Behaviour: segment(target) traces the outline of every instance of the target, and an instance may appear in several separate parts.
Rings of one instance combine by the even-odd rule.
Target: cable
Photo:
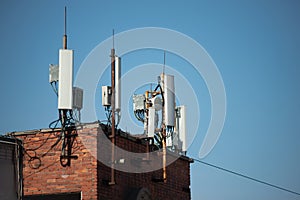
[[[284,188],[261,180],[254,178],[251,177],[237,172],[235,172],[231,170],[225,169],[225,168],[214,165],[200,160],[198,159],[192,158],[193,160],[205,165],[218,169],[222,171],[224,171],[235,175],[238,176],[254,181],[271,187],[287,192],[300,196],[300,193],[298,192],[293,191],[289,189]]]
[[[60,121],[60,119],[58,119],[54,121],[49,124],[49,128],[55,130],[53,129],[57,128],[57,126]],[[54,126],[52,125],[55,124]]]
[[[52,88],[58,98],[58,92],[57,85],[57,81],[52,82],[50,83]],[[53,84],[54,82],[54,86]]]
[[[116,128],[117,128],[119,124],[121,119],[121,115],[120,111],[115,112],[117,113],[117,119]]]
[[[107,125],[110,126],[111,126],[111,119],[112,111],[109,106],[105,106],[105,113],[107,120]]]
[[[60,122],[61,128],[61,132],[57,139],[57,141],[44,153],[38,157],[36,151],[36,150],[40,148],[47,142],[50,137],[50,134],[48,137],[42,144],[33,150],[31,151],[33,151],[35,155],[31,156],[25,149],[25,152],[28,156],[30,158],[28,162],[29,162],[29,166],[32,168],[36,168],[36,169],[40,167],[42,163],[41,159],[45,156],[61,142],[61,153],[60,162],[63,167],[70,165],[70,160],[69,156],[71,156],[72,152],[73,142],[74,144],[74,138],[70,139],[72,135],[72,130],[71,133],[69,129],[75,129],[76,132],[76,127],[75,127],[78,122],[80,122],[80,112],[78,117],[75,110],[74,113],[72,109],[60,109],[58,110],[59,114],[59,118],[49,124],[49,128],[53,130],[57,127]],[[50,83],[52,87],[53,90],[57,96],[58,98],[58,94],[57,81],[55,81]],[[38,165],[33,167],[32,162],[37,160],[38,161]],[[63,157],[68,157],[67,159],[67,163],[63,163],[62,158]],[[64,47],[66,47],[66,35],[64,35],[65,42]],[[77,133],[73,136],[77,137]],[[66,155],[66,150],[68,151]],[[66,14],[66,10],[65,8],[65,12]],[[65,137],[67,136],[68,138]]]
[[[61,137],[61,135],[60,135],[53,137],[49,137],[53,134],[49,134],[47,138],[37,147],[32,149],[27,149],[27,151],[23,145],[22,144],[22,148],[25,154],[29,157],[28,162],[29,167],[33,169],[39,169],[42,164],[41,158],[42,158],[48,154],[60,141]],[[51,146],[46,152],[38,156],[36,151],[38,150],[46,144],[49,139],[54,139],[57,138],[56,142],[53,144]],[[28,152],[33,152],[34,155],[33,156]],[[23,144],[29,144],[27,143],[29,142],[25,143]],[[43,140],[39,140],[37,141],[41,141]],[[35,164],[32,163],[35,162]]]

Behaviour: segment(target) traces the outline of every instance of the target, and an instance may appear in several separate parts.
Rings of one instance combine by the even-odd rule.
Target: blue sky
[[[68,47],[75,50],[75,73],[89,52],[101,42],[111,36],[112,28],[117,33],[135,28],[148,27],[161,27],[176,30],[191,37],[204,47],[219,68],[225,86],[227,99],[227,114],[224,128],[221,137],[212,152],[202,160],[300,192],[300,79],[300,29],[299,25],[300,15],[300,1],[155,1],[25,1],[3,0],[0,4],[1,43],[0,47],[1,69],[0,87],[2,92],[0,133],[43,128],[47,127],[49,123],[57,118],[57,100],[48,82],[48,64],[58,62],[58,50],[62,45],[63,23],[63,7],[68,5]],[[300,197],[205,166],[195,162],[191,167],[192,199],[300,199]],[[191,83],[200,85],[201,91],[203,116],[198,133],[189,150],[188,155],[197,159],[210,116],[210,108],[209,97],[202,79],[192,78]],[[123,63],[128,69],[139,64],[162,61],[157,53],[146,52],[142,53],[138,52],[123,56]],[[169,65],[178,63],[185,65],[185,61],[178,61],[170,55]],[[99,101],[99,113],[102,108]],[[193,73],[187,70],[187,74]]]

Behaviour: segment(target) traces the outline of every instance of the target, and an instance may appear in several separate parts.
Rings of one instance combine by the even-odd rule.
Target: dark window
[[[81,193],[79,192],[75,192],[77,193],[67,193],[49,194],[31,195],[24,196],[23,200],[67,200],[81,200]]]

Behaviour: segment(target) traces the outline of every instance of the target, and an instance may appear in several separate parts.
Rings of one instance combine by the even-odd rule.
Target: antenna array
[[[49,127],[55,129],[59,121],[61,125],[61,132],[60,137],[62,142],[61,153],[60,161],[62,166],[70,166],[71,162],[71,159],[75,159],[78,157],[71,155],[71,150],[74,139],[77,135],[76,130],[76,124],[80,123],[80,110],[82,109],[83,95],[83,90],[77,87],[73,87],[73,50],[67,49],[67,9],[65,6],[64,13],[64,29],[63,42],[62,49],[59,50],[59,64],[55,65],[51,64],[49,68],[49,81],[55,92],[58,97],[58,103],[59,119],[49,125],[56,124],[55,127]]]

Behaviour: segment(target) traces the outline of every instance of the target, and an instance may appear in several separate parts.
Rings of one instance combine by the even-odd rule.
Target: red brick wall
[[[95,138],[97,133],[97,129],[90,129],[86,132],[85,137],[76,138],[73,144],[73,148],[74,154],[79,156],[77,160],[71,160],[71,165],[66,167],[60,165],[61,141],[55,147],[51,149],[51,147],[57,140],[57,136],[60,132],[48,132],[32,134],[25,134],[17,136],[23,140],[25,150],[23,171],[24,183],[24,195],[45,194],[76,192],[82,191],[82,199],[97,199],[97,161],[85,147],[80,139],[88,140],[84,143],[87,144],[89,140],[92,147],[92,140],[96,144]],[[35,155],[39,159],[34,158]],[[79,131],[79,133],[83,131]]]
[[[154,177],[158,177],[162,176],[162,170],[158,170],[153,172],[143,173],[127,173],[119,171],[116,171],[116,185],[107,185],[104,180],[108,179],[110,171],[109,168],[100,164],[99,171],[99,193],[100,199],[112,199],[121,200],[125,199],[136,189],[143,187],[148,189],[152,195],[152,199],[157,200],[187,200],[191,198],[190,195],[189,184],[190,186],[189,175],[189,163],[179,160],[172,164],[167,167],[167,182],[157,182],[153,180]],[[105,171],[105,173],[102,172]]]
[[[142,188],[147,188],[150,192],[152,196],[152,199],[159,200],[173,200],[175,199],[186,200],[191,198],[190,193],[190,160],[186,157],[175,157],[171,154],[168,153],[167,160],[176,160],[167,167],[167,181],[163,183],[162,178],[163,174],[162,167],[162,156],[161,152],[158,152],[158,156],[150,156],[149,161],[138,161],[126,160],[124,161],[130,164],[124,164],[123,171],[127,168],[138,168],[147,165],[153,166],[153,168],[158,167],[158,170],[153,171],[146,173],[128,173],[121,171],[115,170],[115,177],[116,185],[108,185],[107,183],[110,179],[110,168],[104,165],[100,162],[98,162],[98,183],[100,199],[112,199],[119,200],[128,199],[128,197],[135,189]],[[116,142],[117,146],[130,152],[141,153],[146,153],[146,143],[141,140],[132,137],[125,133],[119,131],[119,133],[116,138]],[[106,146],[98,139],[98,156],[102,157],[105,153],[105,158],[110,159],[110,146]],[[116,160],[123,158],[116,149]]]
[[[82,191],[82,199],[127,199],[128,195],[139,188],[143,187],[148,189],[155,200],[162,199],[162,200],[169,199],[190,199],[190,161],[186,158],[180,158],[167,167],[167,182],[158,182],[153,179],[162,178],[162,170],[160,169],[153,172],[143,173],[127,173],[115,170],[115,175],[116,185],[110,185],[107,184],[110,179],[111,169],[98,161],[94,156],[104,156],[105,159],[109,160],[111,155],[110,153],[111,147],[102,146],[99,138],[103,133],[101,128],[97,122],[86,126],[77,131],[79,135],[73,144],[73,154],[78,156],[78,160],[71,160],[71,165],[67,167],[62,167],[59,160],[61,151],[61,141],[53,148],[50,147],[57,141],[57,136],[60,132],[43,131],[32,133],[16,133],[15,135],[24,140],[24,147],[26,151],[24,159],[24,195],[44,194],[74,192]],[[140,153],[146,153],[146,145],[141,143],[141,140],[132,140],[119,135],[116,138],[117,145],[125,150]],[[161,160],[155,163],[145,162],[142,164],[149,165],[161,165]],[[39,160],[34,158],[36,155],[41,161],[39,167]],[[168,155],[168,160],[173,155]],[[117,160],[122,157],[116,157]]]

